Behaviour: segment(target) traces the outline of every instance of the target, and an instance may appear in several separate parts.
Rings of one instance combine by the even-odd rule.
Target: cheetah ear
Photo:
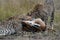
[[[27,16],[31,16],[32,15],[32,11],[31,10],[28,14],[27,12]]]

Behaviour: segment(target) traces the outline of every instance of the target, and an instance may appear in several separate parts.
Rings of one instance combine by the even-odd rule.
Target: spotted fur
[[[49,15],[50,17],[50,26],[54,25],[53,24],[54,16],[54,12],[55,10],[53,0],[46,0],[44,4],[43,6],[43,4],[39,4],[35,5],[34,9],[26,15],[33,17],[31,18],[41,18],[44,22],[45,20],[45,22],[47,26],[48,20]]]

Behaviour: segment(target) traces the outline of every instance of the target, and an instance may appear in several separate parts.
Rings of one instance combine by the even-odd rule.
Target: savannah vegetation
[[[38,3],[42,3],[43,5],[44,1],[45,0],[0,0],[0,21],[6,20],[8,18],[12,16],[14,16],[24,14],[28,13],[29,11],[33,9],[34,5]],[[58,30],[60,34],[60,0],[54,0],[55,7],[55,11],[54,22],[54,29],[58,29]],[[60,35],[59,33],[58,35]],[[19,36],[19,38],[20,38],[20,37]],[[60,38],[60,37],[59,36],[59,38]]]

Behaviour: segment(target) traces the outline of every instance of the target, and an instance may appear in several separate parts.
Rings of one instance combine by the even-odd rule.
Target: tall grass
[[[11,17],[9,16],[19,15],[24,13],[24,14],[31,10],[35,4],[39,3],[43,3],[45,1],[41,0],[0,0],[0,21],[5,20],[5,19]],[[57,17],[56,16],[56,18],[57,18]]]
[[[0,21],[1,21],[5,19],[10,17],[11,16],[21,14],[26,13],[33,7],[34,6],[32,5],[36,3],[30,1],[30,2],[27,0],[0,0]]]
[[[60,23],[60,10],[56,10],[55,13],[55,18],[54,18],[56,23]]]

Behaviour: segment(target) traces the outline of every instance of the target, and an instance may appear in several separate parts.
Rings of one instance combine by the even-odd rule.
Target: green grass
[[[55,21],[56,23],[60,23],[60,10],[57,10],[55,13]]]
[[[24,13],[24,14],[28,12],[33,6],[34,3],[31,3],[31,4],[27,2],[25,2],[25,3],[20,5],[18,4],[19,5],[14,5],[9,3],[4,6],[5,5],[1,5],[0,10],[0,21],[5,20],[5,19],[15,15],[19,15]]]
[[[22,14],[24,13],[24,14],[31,10],[35,3],[36,4],[39,2],[39,3],[43,0],[38,0],[38,1],[36,0],[1,0],[0,3],[0,21],[5,20],[5,19],[10,17],[10,16]]]
[[[33,0],[31,1],[23,0],[25,1],[21,0],[23,1],[16,1],[17,4],[12,5],[14,4],[8,1],[5,5],[1,4],[3,5],[0,5],[0,21],[5,20],[5,19],[10,17],[16,15],[24,14],[28,12],[33,8],[34,4],[36,4],[41,1],[38,0],[36,3],[36,0],[34,2]],[[56,11],[55,14],[55,22],[59,22],[60,18],[60,12],[58,11]],[[20,2],[21,2],[21,3],[20,4]],[[57,3],[56,2],[56,4],[57,4]]]

